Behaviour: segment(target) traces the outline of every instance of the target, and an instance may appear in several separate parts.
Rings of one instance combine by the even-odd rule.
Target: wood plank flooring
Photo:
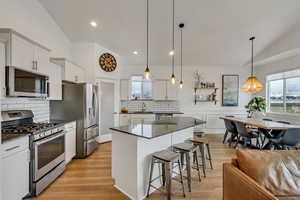
[[[114,182],[111,176],[111,143],[107,143],[99,146],[99,148],[96,152],[86,159],[82,160],[73,160],[67,167],[67,169],[64,174],[60,177],[37,198],[32,199],[35,200],[126,200],[130,199],[113,187]],[[173,189],[174,193],[171,199],[186,199],[209,200],[222,200],[222,164],[225,162],[230,162],[234,155],[234,149],[230,149],[227,145],[222,145],[222,135],[206,135],[210,142],[213,160],[214,170],[207,169],[207,177],[202,179],[201,183],[197,178],[196,172],[194,172],[192,186],[192,193],[185,192],[187,193],[187,197],[183,198],[180,186],[178,183],[173,181]],[[166,199],[164,195],[158,192],[155,192],[147,199],[156,200]],[[185,186],[187,192],[187,187],[185,184]]]

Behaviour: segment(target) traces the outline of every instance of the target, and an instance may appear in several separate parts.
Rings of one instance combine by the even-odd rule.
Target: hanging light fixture
[[[250,93],[255,93],[259,92],[263,89],[263,85],[261,83],[253,74],[253,65],[254,61],[253,56],[253,44],[255,37],[252,37],[248,40],[250,40],[252,44],[251,55],[252,53],[251,62],[251,75],[246,81],[243,85],[242,87],[242,91]]]
[[[183,83],[182,79],[183,73],[182,68],[183,58],[182,53],[183,55],[182,51],[183,47],[183,43],[182,40],[183,42],[182,38],[183,39],[182,35],[184,34],[182,34],[184,26],[184,23],[180,23],[179,26],[181,34],[180,39],[180,45],[181,43],[180,49],[181,47],[180,54],[180,58],[181,74],[180,84],[179,87],[182,88],[183,88]]]
[[[175,35],[174,31],[175,19],[175,0],[172,0],[173,3],[172,16],[173,14],[172,19],[172,49],[169,54],[172,56],[172,68],[171,83],[174,85],[176,82],[176,80],[174,72],[174,67],[175,63],[174,59],[175,49],[175,43],[174,39],[175,41],[174,35]]]
[[[147,31],[146,36],[147,39],[146,46],[147,49],[146,50],[147,57],[146,55],[147,63],[146,68],[144,74],[145,72],[145,79],[147,79],[147,81],[150,77],[149,61],[149,0],[147,0],[147,21],[146,19],[147,23],[146,21],[147,24],[146,33]]]

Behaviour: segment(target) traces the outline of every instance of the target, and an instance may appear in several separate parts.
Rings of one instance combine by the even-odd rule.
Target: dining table
[[[244,124],[248,126],[254,127],[259,129],[263,129],[269,132],[276,131],[284,131],[288,129],[295,128],[300,128],[300,126],[299,125],[295,125],[278,122],[269,120],[265,120],[257,118],[236,117],[220,117],[220,119],[226,120],[234,122],[239,122]],[[262,149],[269,149],[270,147],[270,142],[267,143],[267,144],[262,147]]]

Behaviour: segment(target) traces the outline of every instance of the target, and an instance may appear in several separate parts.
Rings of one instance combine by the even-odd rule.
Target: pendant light
[[[146,52],[147,56],[146,54],[147,63],[145,71],[145,79],[147,79],[147,81],[150,77],[149,61],[149,0],[147,0],[147,21],[146,19],[147,23],[146,21],[147,24],[146,33],[147,31],[146,36],[147,40],[146,45]]]
[[[174,39],[175,41],[174,37],[175,33],[174,33],[175,17],[175,0],[172,0],[173,3],[172,16],[173,14],[172,19],[172,49],[169,54],[172,56],[172,68],[171,83],[174,85],[176,82],[176,80],[174,72],[174,67],[175,63],[174,59],[175,49],[175,43]]]
[[[253,65],[254,61],[253,56],[253,44],[255,37],[252,37],[248,40],[250,40],[252,44],[251,55],[252,55],[251,60],[251,75],[246,81],[243,85],[242,87],[242,91],[250,93],[255,93],[259,92],[263,89],[263,85],[261,83],[253,74]]]
[[[181,43],[180,48],[181,48],[180,53],[180,62],[181,72],[180,83],[179,87],[182,88],[183,88],[183,83],[182,79],[183,73],[182,68],[183,58],[182,54],[184,53],[182,53],[183,47],[183,41],[182,43],[183,39],[183,35],[182,37],[183,33],[184,23],[180,23],[179,26],[181,34],[180,39],[180,45]]]

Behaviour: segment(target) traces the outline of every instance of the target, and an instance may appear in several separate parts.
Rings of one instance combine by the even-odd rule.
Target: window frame
[[[145,101],[149,100],[153,100],[153,81],[151,79],[147,80],[145,79],[143,75],[132,75],[130,78],[131,89],[130,94],[131,100],[144,100],[142,101],[147,100]],[[133,82],[141,82],[141,98],[136,99],[134,98],[133,97],[132,89],[133,87]],[[151,84],[151,98],[145,98],[144,89],[144,83],[146,82],[150,82]],[[139,80],[133,80],[132,77],[140,77],[143,79]]]
[[[286,96],[287,90],[287,83],[286,85],[287,79],[296,78],[300,78],[300,75],[291,76],[287,76],[287,77],[283,74],[290,72],[294,71],[295,70],[291,70],[286,72],[276,73],[277,74],[282,74],[282,78],[280,78],[269,80],[267,78],[266,83],[266,99],[267,107],[266,111],[269,113],[276,114],[295,115],[299,116],[300,114],[300,113],[297,113],[287,112]],[[270,111],[270,103],[271,105],[270,96],[270,82],[274,81],[278,81],[279,80],[283,80],[283,112],[274,112]],[[271,74],[266,77],[271,76],[275,74],[273,74]],[[300,69],[295,69],[298,70]]]

